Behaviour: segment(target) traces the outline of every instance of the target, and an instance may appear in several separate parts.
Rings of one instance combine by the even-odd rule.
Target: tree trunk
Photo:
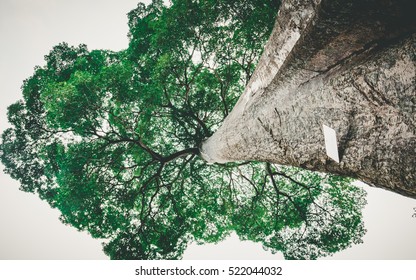
[[[274,29],[254,74],[235,107],[218,130],[201,145],[201,156],[207,161],[220,163],[247,160],[264,161],[357,178],[367,183],[411,197],[416,198],[416,110],[415,77],[416,69],[415,0],[342,0],[287,0],[282,3]],[[329,158],[325,148],[323,125],[333,128],[337,135],[339,163]]]

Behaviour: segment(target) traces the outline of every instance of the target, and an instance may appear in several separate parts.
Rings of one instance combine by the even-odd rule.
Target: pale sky
[[[0,132],[9,126],[6,119],[6,107],[21,98],[20,86],[23,80],[31,75],[35,65],[43,65],[43,58],[54,45],[64,41],[72,45],[86,43],[89,49],[108,49],[116,51],[127,48],[127,34],[128,30],[126,13],[137,6],[137,0],[0,0]],[[50,208],[47,203],[40,200],[37,196],[19,191],[19,183],[0,171],[0,259],[107,259],[102,250],[100,240],[94,240],[86,233],[64,225],[58,220],[59,212]],[[338,253],[332,259],[416,259],[416,218],[412,218],[416,201],[384,190],[365,187],[368,192],[368,204],[364,212],[365,225],[368,231],[364,238],[364,243]],[[250,242],[240,242],[237,237],[233,236],[222,243],[202,246],[191,245],[185,253],[184,259],[280,259],[282,255],[274,255],[262,249],[261,245]]]

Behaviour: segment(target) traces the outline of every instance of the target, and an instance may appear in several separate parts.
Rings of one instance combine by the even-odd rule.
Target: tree
[[[128,49],[118,52],[99,50],[89,51],[85,45],[72,47],[65,43],[55,46],[45,58],[46,65],[35,69],[35,74],[23,83],[23,99],[9,107],[8,118],[13,127],[3,132],[0,152],[5,171],[20,182],[22,191],[35,193],[61,212],[62,222],[87,231],[95,238],[107,239],[103,251],[114,259],[179,259],[189,242],[218,242],[234,231],[242,238],[258,241],[274,252],[281,251],[289,258],[318,258],[338,251],[360,242],[365,231],[361,211],[365,203],[363,191],[352,185],[352,180],[272,164],[246,161],[211,165],[201,158],[199,146],[216,130],[232,108],[251,76],[263,46],[272,29],[279,1],[172,1],[171,6],[165,6],[162,1],[155,0],[148,6],[140,4],[129,13],[130,41]]]
[[[357,178],[369,184],[407,196],[416,198],[416,134],[415,79],[416,75],[415,42],[416,21],[411,11],[416,8],[414,1],[403,0],[387,1],[321,1],[317,2],[288,0],[282,5],[276,25],[255,72],[237,104],[219,129],[202,145],[202,155],[210,162],[225,162],[243,160],[253,160],[266,161]],[[322,125],[330,126],[337,132],[340,163],[333,161],[326,155]]]

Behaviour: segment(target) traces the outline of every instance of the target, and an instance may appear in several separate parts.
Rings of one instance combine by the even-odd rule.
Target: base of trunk
[[[405,195],[416,198],[416,55],[416,20],[409,12],[415,4],[410,1],[323,1],[289,0],[283,2],[275,28],[253,77],[236,106],[216,133],[204,142],[201,148],[201,156],[209,162],[223,162],[252,160],[264,161],[357,178],[367,183]],[[326,125],[336,130],[340,163],[327,157],[322,126]]]

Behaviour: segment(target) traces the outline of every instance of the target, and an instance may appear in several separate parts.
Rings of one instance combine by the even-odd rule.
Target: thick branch
[[[197,148],[187,148],[187,149],[173,153],[173,154],[161,158],[161,162],[166,163],[170,162],[178,158],[183,157],[190,155],[198,155],[199,153],[199,149]]]

